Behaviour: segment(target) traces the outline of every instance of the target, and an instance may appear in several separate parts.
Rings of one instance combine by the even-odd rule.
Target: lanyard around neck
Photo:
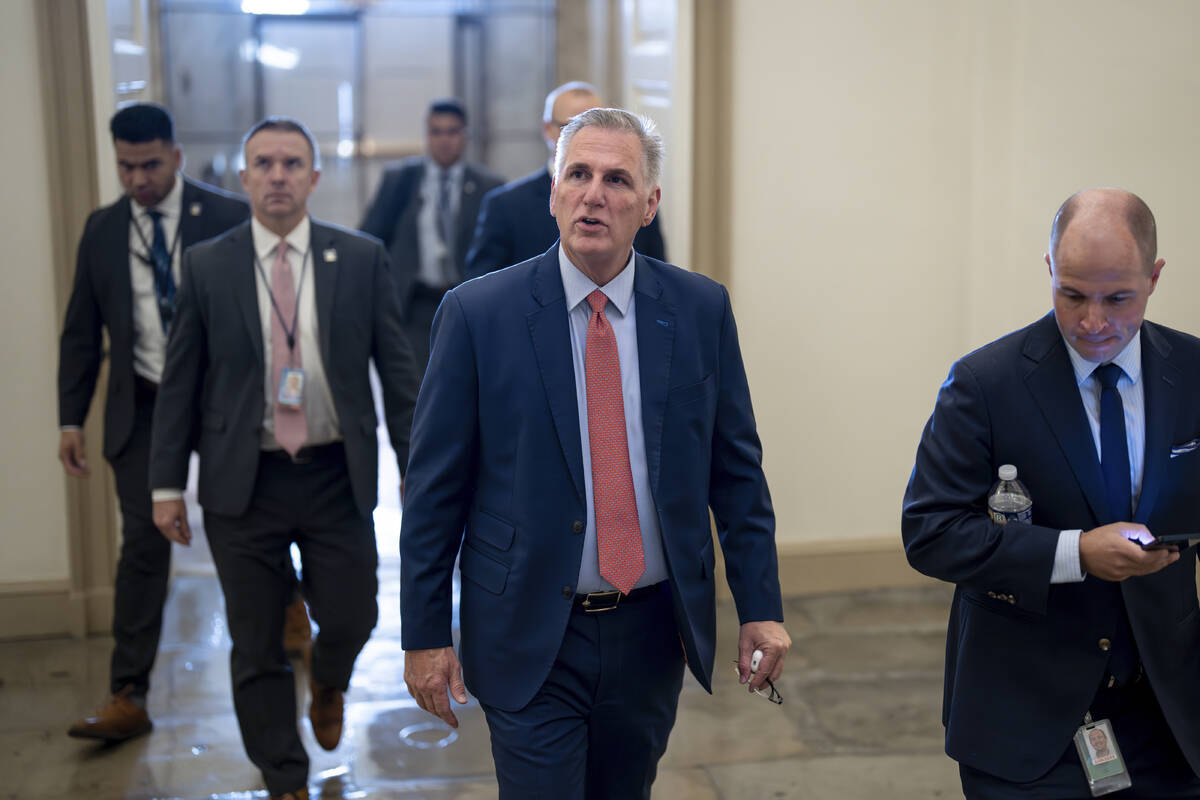
[[[273,309],[285,334],[289,353],[294,352],[295,342],[295,335],[298,327],[300,299],[306,273],[311,247],[311,243],[303,253],[300,278],[297,283],[295,305],[293,313],[292,324],[289,330],[275,296],[271,285],[257,252],[255,252],[254,259],[255,266],[264,283]],[[292,268],[288,263],[288,269]]]

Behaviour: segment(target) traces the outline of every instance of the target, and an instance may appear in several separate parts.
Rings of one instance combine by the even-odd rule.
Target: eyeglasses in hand
[[[766,688],[752,689],[754,693],[777,705],[782,705],[784,699],[769,678],[764,678]],[[736,660],[733,663],[735,673],[740,680],[741,674]]]

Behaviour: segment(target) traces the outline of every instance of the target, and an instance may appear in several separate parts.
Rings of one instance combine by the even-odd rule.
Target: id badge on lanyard
[[[1074,741],[1092,796],[1097,797],[1129,788],[1132,782],[1119,748],[1110,720],[1093,721],[1090,712],[1084,717],[1084,724],[1075,732]]]

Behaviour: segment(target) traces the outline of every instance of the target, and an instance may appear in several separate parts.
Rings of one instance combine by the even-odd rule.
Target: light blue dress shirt
[[[608,299],[604,313],[615,335],[619,356],[628,448],[636,503],[644,550],[645,570],[634,588],[652,585],[668,578],[657,513],[650,485],[645,451],[634,293],[635,258],[632,252],[624,269],[604,287],[600,287],[573,265],[559,245],[559,263],[568,311],[583,462],[584,485],[586,500],[586,523],[583,553],[576,592],[612,591],[613,586],[599,574],[589,436],[585,369],[587,329],[592,312],[586,298],[599,287]]]
[[[1144,385],[1142,381],[1140,330],[1111,362],[1123,369],[1117,385],[1123,405],[1130,471],[1132,503],[1135,510],[1139,499],[1144,470],[1145,424]],[[1098,456],[1102,458],[1100,435],[1100,382],[1092,373],[1099,365],[1083,358],[1065,341]],[[1068,530],[1060,533],[1051,579],[1051,583],[1079,582],[1085,578],[1079,559],[1078,543],[1082,530]]]

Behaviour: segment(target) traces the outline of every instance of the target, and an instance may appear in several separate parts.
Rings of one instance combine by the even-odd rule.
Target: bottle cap
[[[1015,480],[1018,474],[1017,469],[1014,465],[1006,464],[999,467],[998,473],[1000,481],[1008,481]]]

